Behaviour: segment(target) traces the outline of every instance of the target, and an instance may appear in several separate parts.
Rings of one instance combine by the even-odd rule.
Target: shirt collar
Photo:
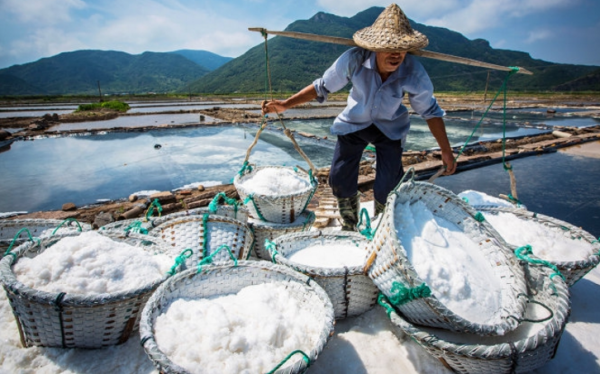
[[[370,51],[362,65],[366,68],[373,70],[376,70],[376,53],[371,51]],[[405,59],[398,69],[391,74],[385,82],[405,77],[406,75],[403,68],[406,63],[406,57]]]

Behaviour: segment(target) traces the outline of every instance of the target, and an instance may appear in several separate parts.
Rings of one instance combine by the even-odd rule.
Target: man
[[[352,38],[359,47],[348,50],[317,80],[286,100],[265,101],[262,106],[263,114],[274,112],[280,113],[288,109],[315,99],[321,102],[326,100],[328,94],[342,89],[349,81],[352,85],[345,109],[334,121],[330,131],[338,137],[330,170],[329,183],[337,199],[343,223],[342,230],[355,230],[359,216],[358,174],[360,161],[365,147],[370,143],[376,147],[376,176],[374,186],[375,214],[383,212],[387,196],[403,177],[402,146],[409,131],[410,121],[408,110],[401,102],[406,93],[412,109],[426,120],[430,130],[440,146],[446,176],[455,172],[456,167],[442,117],[445,113],[438,105],[433,93],[433,86],[425,70],[418,60],[407,52],[425,47],[428,43],[427,37],[412,29],[407,18],[398,5],[392,4],[383,11],[372,26],[357,31]]]

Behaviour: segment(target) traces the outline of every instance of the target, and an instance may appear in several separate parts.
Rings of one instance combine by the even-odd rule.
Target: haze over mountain
[[[26,64],[13,66],[0,70],[0,95],[97,94],[99,82],[103,93],[141,93],[152,92],[211,93],[266,92],[265,45],[261,43],[234,60],[205,51],[181,50],[167,53],[147,52],[137,55],[114,51],[83,50],[63,53]],[[557,64],[531,58],[528,53],[508,50],[494,49],[483,39],[469,40],[459,33],[443,28],[428,26],[412,22],[412,26],[429,37],[428,50],[460,56],[505,66],[521,66],[535,73],[531,76],[516,74],[509,81],[509,89],[527,91],[600,91],[600,66]],[[349,47],[280,37],[268,39],[269,60],[273,92],[289,92],[299,90],[320,76],[340,54]],[[437,91],[482,91],[486,84],[488,69],[422,58],[420,59],[431,77]],[[372,24],[384,8],[372,7],[351,17],[343,17],[321,12],[309,19],[293,22],[285,30],[351,38],[355,31]],[[498,89],[506,76],[506,72],[490,71],[489,90]]]

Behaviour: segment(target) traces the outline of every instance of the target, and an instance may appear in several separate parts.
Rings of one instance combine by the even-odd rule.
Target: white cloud
[[[552,31],[548,30],[535,30],[530,32],[524,42],[527,43],[533,43],[541,40],[545,40],[551,38],[553,35]]]

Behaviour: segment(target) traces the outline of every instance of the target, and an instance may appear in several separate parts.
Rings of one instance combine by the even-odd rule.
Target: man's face
[[[400,65],[403,61],[405,57],[407,52],[376,52],[376,59],[378,71],[382,74],[390,74],[397,70]]]

